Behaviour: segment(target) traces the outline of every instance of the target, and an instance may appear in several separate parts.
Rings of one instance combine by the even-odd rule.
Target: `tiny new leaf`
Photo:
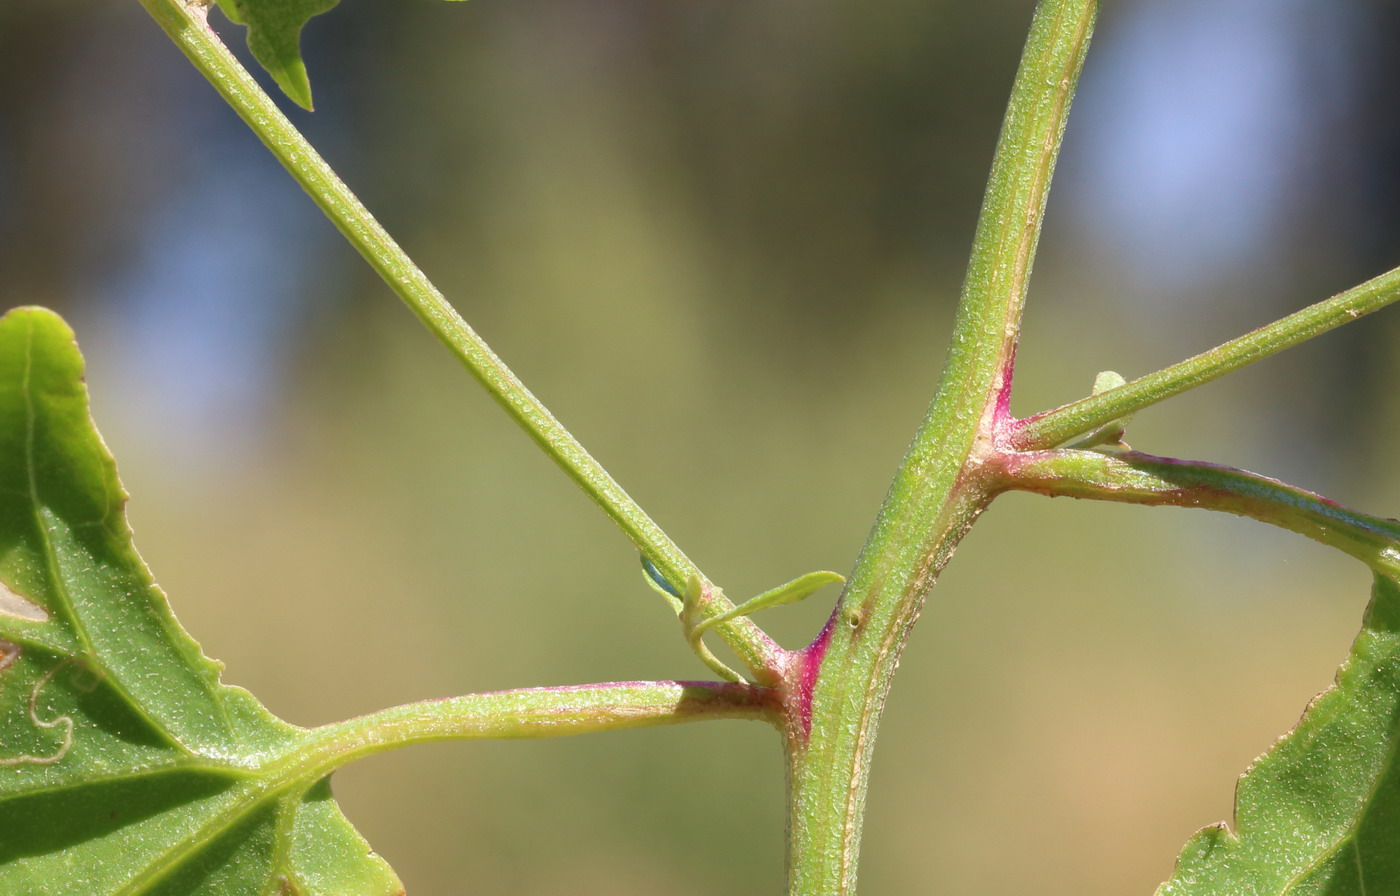
[[[1294,729],[1257,760],[1237,784],[1234,832],[1222,824],[1201,830],[1185,846],[1172,877],[1158,890],[1158,896],[1377,896],[1400,893],[1400,715],[1400,581],[1379,571],[1363,626],[1333,688],[1316,697]]]
[[[114,462],[91,422],[81,357],[69,328],[52,312],[26,307],[0,317],[0,893],[34,896],[194,896],[389,896],[403,892],[398,879],[343,817],[330,795],[326,777],[335,762],[308,732],[277,720],[244,690],[220,684],[219,669],[179,625],[132,545]]]
[[[312,96],[308,77],[300,51],[300,33],[309,19],[335,7],[340,0],[217,0],[219,6],[232,22],[246,26],[248,30],[247,45],[255,59],[270,75],[287,96],[305,109],[312,109]]]

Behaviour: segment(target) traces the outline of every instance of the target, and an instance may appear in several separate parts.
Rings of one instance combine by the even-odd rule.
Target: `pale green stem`
[[[902,650],[926,591],[994,490],[981,467],[999,454],[995,440],[1003,422],[1019,320],[1048,190],[1071,99],[1099,6],[1092,0],[1043,0],[1038,4],[994,160],[947,363],[936,397],[904,460],[837,609],[823,634],[795,664],[788,686],[797,692],[786,699],[790,777],[789,892],[793,896],[841,896],[854,892],[862,818],[877,724]]]
[[[1162,401],[1380,309],[1400,298],[1400,268],[1396,268],[1360,285],[1187,360],[1118,387],[1020,421],[1011,439],[1012,448],[1025,451],[1055,447],[1074,437],[1106,425],[1117,418]]]
[[[398,706],[313,730],[307,744],[297,749],[297,763],[315,765],[315,773],[324,773],[364,757],[414,744],[451,740],[540,738],[719,719],[757,720],[777,724],[779,714],[774,690],[742,683],[654,681],[521,689],[453,697]]]
[[[1226,512],[1255,519],[1293,531],[1340,550],[1389,575],[1400,575],[1400,522],[1354,511],[1316,494],[1261,475],[1226,466],[1161,457],[1135,452],[1105,452],[1059,449],[1008,455],[1005,460],[1006,488],[1056,496],[1068,496],[1137,504],[1193,507]]]
[[[510,416],[625,533],[671,584],[682,587],[692,576],[704,577],[701,571],[524,385],[455,310],[282,113],[206,24],[207,8],[197,0],[139,0],[154,19],[305,190],[339,230],[431,332],[465,365]],[[737,618],[716,627],[718,633],[760,680],[772,680],[781,650],[747,618]]]

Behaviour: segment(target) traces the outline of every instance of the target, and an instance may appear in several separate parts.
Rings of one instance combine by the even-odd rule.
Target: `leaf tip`
[[[313,111],[312,94],[306,69],[300,50],[300,38],[303,28],[309,19],[333,8],[339,0],[282,0],[276,3],[269,0],[218,0],[219,6],[232,22],[246,26],[248,30],[247,42],[250,52],[288,98],[307,111]]]
[[[309,79],[302,64],[298,61],[295,70],[281,74],[274,73],[274,79],[287,97],[303,109],[309,112],[314,111],[314,107]]]

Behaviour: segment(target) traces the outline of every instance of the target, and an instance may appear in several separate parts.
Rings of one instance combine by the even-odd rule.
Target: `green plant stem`
[[[771,689],[742,683],[646,681],[519,689],[423,701],[387,709],[313,730],[310,744],[297,748],[298,763],[310,763],[323,773],[368,756],[415,744],[452,740],[541,738],[720,719],[778,722],[776,695]]]
[[[454,309],[249,75],[207,24],[207,9],[197,0],[140,0],[145,9],[304,189],[340,231],[429,330],[465,365],[509,415],[624,532],[670,583],[678,586],[703,573],[526,387]],[[751,621],[740,616],[715,627],[717,632],[760,680],[772,680],[781,650]]]
[[[1052,496],[1068,496],[1137,504],[1193,507],[1226,512],[1255,519],[1296,532],[1356,557],[1378,572],[1393,576],[1400,574],[1400,522],[1356,512],[1319,495],[1260,475],[1227,466],[1155,456],[1136,452],[1103,452],[1061,449],[1009,455],[1006,459],[1007,487]]]
[[[877,725],[900,654],[928,588],[994,490],[984,466],[1000,453],[995,438],[1004,420],[1019,320],[1048,190],[1072,95],[1099,6],[1092,0],[1041,0],[1037,8],[996,152],[946,366],[935,399],[900,468],[846,590],[826,629],[794,666],[788,686],[797,693],[786,700],[790,784],[788,890],[794,896],[835,896],[854,892],[861,825]]]
[[[1024,451],[1051,448],[1121,417],[1186,391],[1359,318],[1400,299],[1400,268],[1396,268],[1346,291],[1177,364],[1110,390],[1019,421],[1011,438],[1011,447]]]

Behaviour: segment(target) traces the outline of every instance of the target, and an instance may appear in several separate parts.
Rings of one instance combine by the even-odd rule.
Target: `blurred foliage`
[[[753,594],[811,568],[848,569],[937,375],[985,172],[1031,2],[913,2],[602,0],[576,4],[359,0],[313,22],[304,41],[319,111],[295,119],[484,335],[701,565],[733,595]],[[234,194],[300,198],[134,4],[9,0],[0,6],[0,266],[9,303],[42,302],[67,313],[89,353],[96,416],[122,466],[140,546],[188,629],[279,715],[306,725],[424,696],[553,682],[703,675],[623,541],[416,326],[322,222],[275,205],[276,245],[210,271],[188,245],[166,249],[152,221],[222,177]],[[862,877],[868,892],[1150,893],[1192,830],[1228,815],[1234,779],[1329,681],[1359,623],[1366,572],[1292,537],[1231,518],[1007,496],[964,545],[928,604],[890,703],[872,784]],[[758,728],[729,724],[561,741],[426,747],[347,769],[335,781],[346,812],[419,895],[472,892],[777,893],[781,879],[783,799],[778,743]],[[1087,393],[1098,370],[1144,373],[1396,265],[1395,136],[1387,105],[1399,25],[1385,4],[1357,4],[1373,18],[1349,57],[1364,88],[1297,175],[1288,223],[1259,270],[1230,271],[1180,292],[1140,280],[1080,225],[1085,177],[1070,161],[1087,136],[1072,122],[1027,317],[1014,410],[1025,414]],[[1389,313],[1138,416],[1128,436],[1134,447],[1245,465],[1379,514],[1398,509],[1395,313]],[[227,376],[266,383],[261,400],[183,426],[163,411],[170,390],[205,377],[213,325],[171,326],[220,288],[272,320]],[[809,639],[824,617],[818,598],[764,619],[789,646]],[[169,297],[153,310],[110,285],[128,279],[143,258],[143,288]],[[1162,0],[1123,1],[1104,13],[1100,50],[1132,8]],[[280,304],[269,266],[300,271],[295,300]],[[628,644],[607,633],[600,609],[636,625]],[[1092,53],[1077,116],[1098,103]],[[219,258],[219,234],[198,232],[193,247]],[[729,762],[701,759],[721,744]]]

